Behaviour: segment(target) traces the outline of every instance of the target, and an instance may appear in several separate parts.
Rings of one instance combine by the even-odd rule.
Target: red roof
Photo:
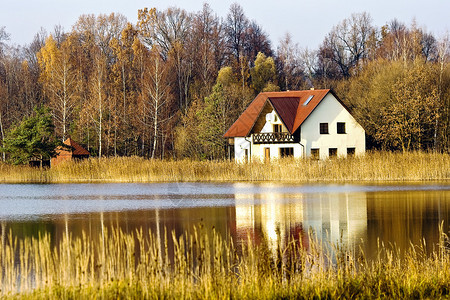
[[[262,111],[266,102],[269,101],[276,112],[290,133],[293,134],[307,118],[311,113],[330,91],[328,88],[323,90],[309,90],[297,91],[275,92],[270,92],[260,93],[223,136],[227,138],[236,137],[244,137],[249,135],[255,123]],[[313,96],[305,106],[304,104],[310,96]]]
[[[69,138],[63,143],[65,144],[72,147],[72,154],[75,155],[89,155],[90,153],[85,149],[77,143],[70,138]]]

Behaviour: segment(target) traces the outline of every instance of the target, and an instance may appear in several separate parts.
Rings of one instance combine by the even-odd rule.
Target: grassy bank
[[[150,160],[137,157],[93,158],[76,163],[72,162],[63,163],[54,168],[43,170],[22,166],[16,166],[0,163],[0,182],[7,183],[51,183],[74,182],[157,182],[180,181],[271,181],[294,182],[335,181],[407,181],[446,180],[450,179],[450,155],[446,154],[415,152],[410,153],[368,152],[365,156],[350,158],[319,161],[307,159],[288,159],[274,160],[270,163],[254,162],[246,164],[239,164],[229,161],[203,161],[181,160],[177,161],[161,160]]]
[[[21,240],[14,240],[8,235],[0,247],[2,272],[0,296],[5,299],[37,298],[42,299],[117,299],[121,298],[140,299],[213,299],[332,298],[431,298],[448,297],[450,293],[450,255],[447,238],[444,233],[433,254],[425,254],[422,247],[412,247],[408,253],[400,258],[396,252],[380,245],[378,259],[369,262],[359,253],[335,245],[331,251],[322,251],[323,245],[316,241],[309,241],[307,250],[298,241],[292,240],[283,248],[279,247],[275,254],[267,249],[263,242],[257,246],[248,241],[239,252],[229,238],[224,239],[217,234],[208,235],[197,229],[190,235],[178,236],[167,234],[160,241],[155,234],[139,232],[128,234],[118,230],[106,231],[95,238],[65,236],[57,247],[53,247],[49,235]],[[167,239],[172,239],[174,246],[169,248]]]

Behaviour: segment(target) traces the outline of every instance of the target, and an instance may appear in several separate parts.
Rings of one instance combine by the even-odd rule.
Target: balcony
[[[268,144],[287,143],[296,143],[299,141],[293,136],[286,132],[272,132],[270,133],[261,133],[253,134],[253,143],[256,144]]]

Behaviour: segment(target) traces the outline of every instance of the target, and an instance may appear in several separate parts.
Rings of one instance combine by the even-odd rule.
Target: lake
[[[50,233],[56,244],[64,234],[80,235],[83,231],[92,236],[98,236],[104,227],[119,227],[128,232],[141,228],[163,236],[165,231],[174,231],[178,235],[192,232],[194,226],[203,226],[207,231],[213,228],[224,236],[230,235],[237,244],[250,237],[256,244],[265,241],[274,252],[276,245],[286,243],[289,237],[299,238],[308,244],[308,231],[312,230],[320,239],[334,242],[338,241],[350,247],[361,247],[368,257],[375,255],[379,241],[405,249],[412,243],[419,244],[424,238],[429,251],[439,240],[439,226],[443,221],[444,231],[448,234],[450,223],[450,185],[446,183],[389,184],[310,184],[244,183],[154,183],[150,184],[0,184],[0,215],[2,244],[10,231],[15,237],[37,236],[45,232]]]

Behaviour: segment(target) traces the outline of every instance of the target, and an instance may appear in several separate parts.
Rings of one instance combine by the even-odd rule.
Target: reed
[[[450,155],[439,153],[411,152],[405,153],[381,152],[368,152],[363,156],[325,160],[297,159],[283,159],[273,160],[269,163],[254,161],[250,163],[236,163],[232,161],[159,160],[151,160],[138,157],[130,157],[92,158],[78,162],[65,162],[53,168],[41,170],[34,168],[22,166],[13,166],[0,162],[0,182],[7,183],[54,183],[77,182],[174,182],[189,181],[193,182],[206,181],[220,182],[243,181],[312,182],[321,181],[325,182],[340,181],[415,181],[450,180]]]
[[[251,299],[292,298],[307,299],[324,298],[437,298],[450,296],[450,252],[448,246],[448,237],[442,233],[440,242],[431,254],[427,254],[422,246],[412,246],[404,256],[397,251],[383,245],[379,246],[377,259],[371,261],[365,260],[364,253],[338,245],[324,245],[311,234],[308,249],[297,240],[292,239],[285,245],[279,245],[275,254],[263,243],[255,246],[250,239],[237,248],[230,237],[223,237],[216,233],[208,234],[200,227],[196,227],[192,233],[179,236],[166,232],[160,240],[155,233],[140,231],[125,233],[119,229],[105,230],[95,238],[88,238],[85,233],[80,237],[64,236],[59,245],[53,246],[49,235],[45,234],[37,238],[13,239],[10,233],[0,247],[2,272],[0,279],[1,287],[0,296],[4,299],[96,299],[100,298],[165,299],[221,299],[228,298]]]

